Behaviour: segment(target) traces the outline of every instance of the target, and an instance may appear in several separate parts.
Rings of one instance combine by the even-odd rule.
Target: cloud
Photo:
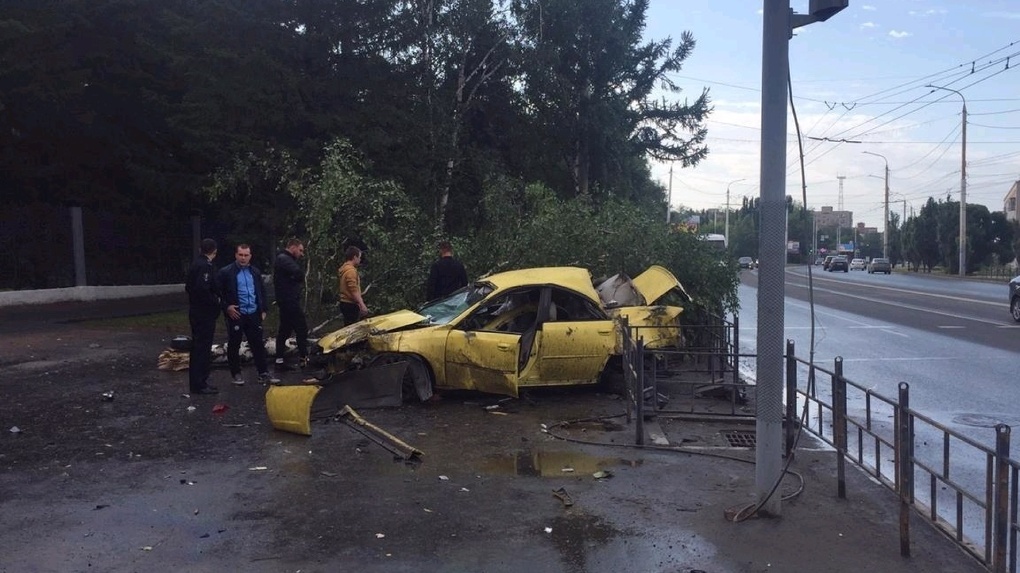
[[[912,35],[910,32],[893,30],[890,29],[889,36],[898,39],[907,37]]]
[[[870,29],[877,28],[877,25],[874,23],[869,21],[861,24],[859,29]]]
[[[993,18],[1000,19],[1020,19],[1020,12],[992,11],[994,12],[985,12],[980,15],[983,17]]]
[[[944,15],[948,13],[948,10],[943,8],[935,8],[922,11],[911,10],[907,12],[911,16],[916,16],[925,17],[939,15]]]
[[[874,6],[870,5],[865,5],[861,6],[862,10],[870,11],[874,11],[878,9]]]

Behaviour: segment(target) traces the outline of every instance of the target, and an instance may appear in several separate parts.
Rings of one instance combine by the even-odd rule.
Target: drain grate
[[[756,436],[755,432],[741,431],[723,431],[723,435],[727,440],[731,447],[739,447],[756,448]]]

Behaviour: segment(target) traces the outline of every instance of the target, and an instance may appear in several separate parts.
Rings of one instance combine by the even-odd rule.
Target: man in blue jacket
[[[262,383],[276,383],[280,381],[271,376],[268,369],[268,359],[263,336],[263,325],[268,305],[264,290],[261,272],[251,264],[251,247],[246,244],[239,244],[235,250],[235,261],[218,271],[217,281],[228,332],[227,356],[233,384],[242,385],[246,382],[241,375],[239,350],[242,337],[246,337],[252,351],[259,378]]]

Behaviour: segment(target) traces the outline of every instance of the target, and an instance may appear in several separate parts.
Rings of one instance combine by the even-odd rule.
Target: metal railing
[[[784,439],[787,455],[794,449],[798,428],[806,430],[836,450],[837,497],[846,498],[846,461],[850,462],[898,495],[901,554],[910,556],[910,520],[917,515],[934,526],[995,573],[1017,573],[1018,534],[1020,526],[1020,462],[1010,458],[1010,426],[999,423],[988,437],[995,445],[989,445],[953,429],[910,407],[910,385],[902,381],[893,399],[844,377],[842,357],[834,358],[831,369],[796,357],[794,343],[788,340],[786,355],[786,418]],[[676,413],[660,403],[657,369],[669,368],[670,360],[687,361],[687,371],[701,369],[724,386],[740,385],[753,393],[754,386],[739,381],[738,363],[741,358],[752,356],[739,354],[738,320],[727,321],[717,318],[692,337],[692,324],[681,327],[685,333],[683,347],[646,349],[639,328],[623,326],[623,363],[627,392],[628,420],[635,419],[635,442],[644,444],[644,417],[651,415]],[[737,415],[733,407],[722,415]]]

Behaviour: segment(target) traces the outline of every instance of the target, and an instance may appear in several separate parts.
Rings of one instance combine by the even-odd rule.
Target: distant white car
[[[849,270],[859,270],[863,271],[866,270],[866,265],[864,259],[860,258],[855,258],[850,261]]]

